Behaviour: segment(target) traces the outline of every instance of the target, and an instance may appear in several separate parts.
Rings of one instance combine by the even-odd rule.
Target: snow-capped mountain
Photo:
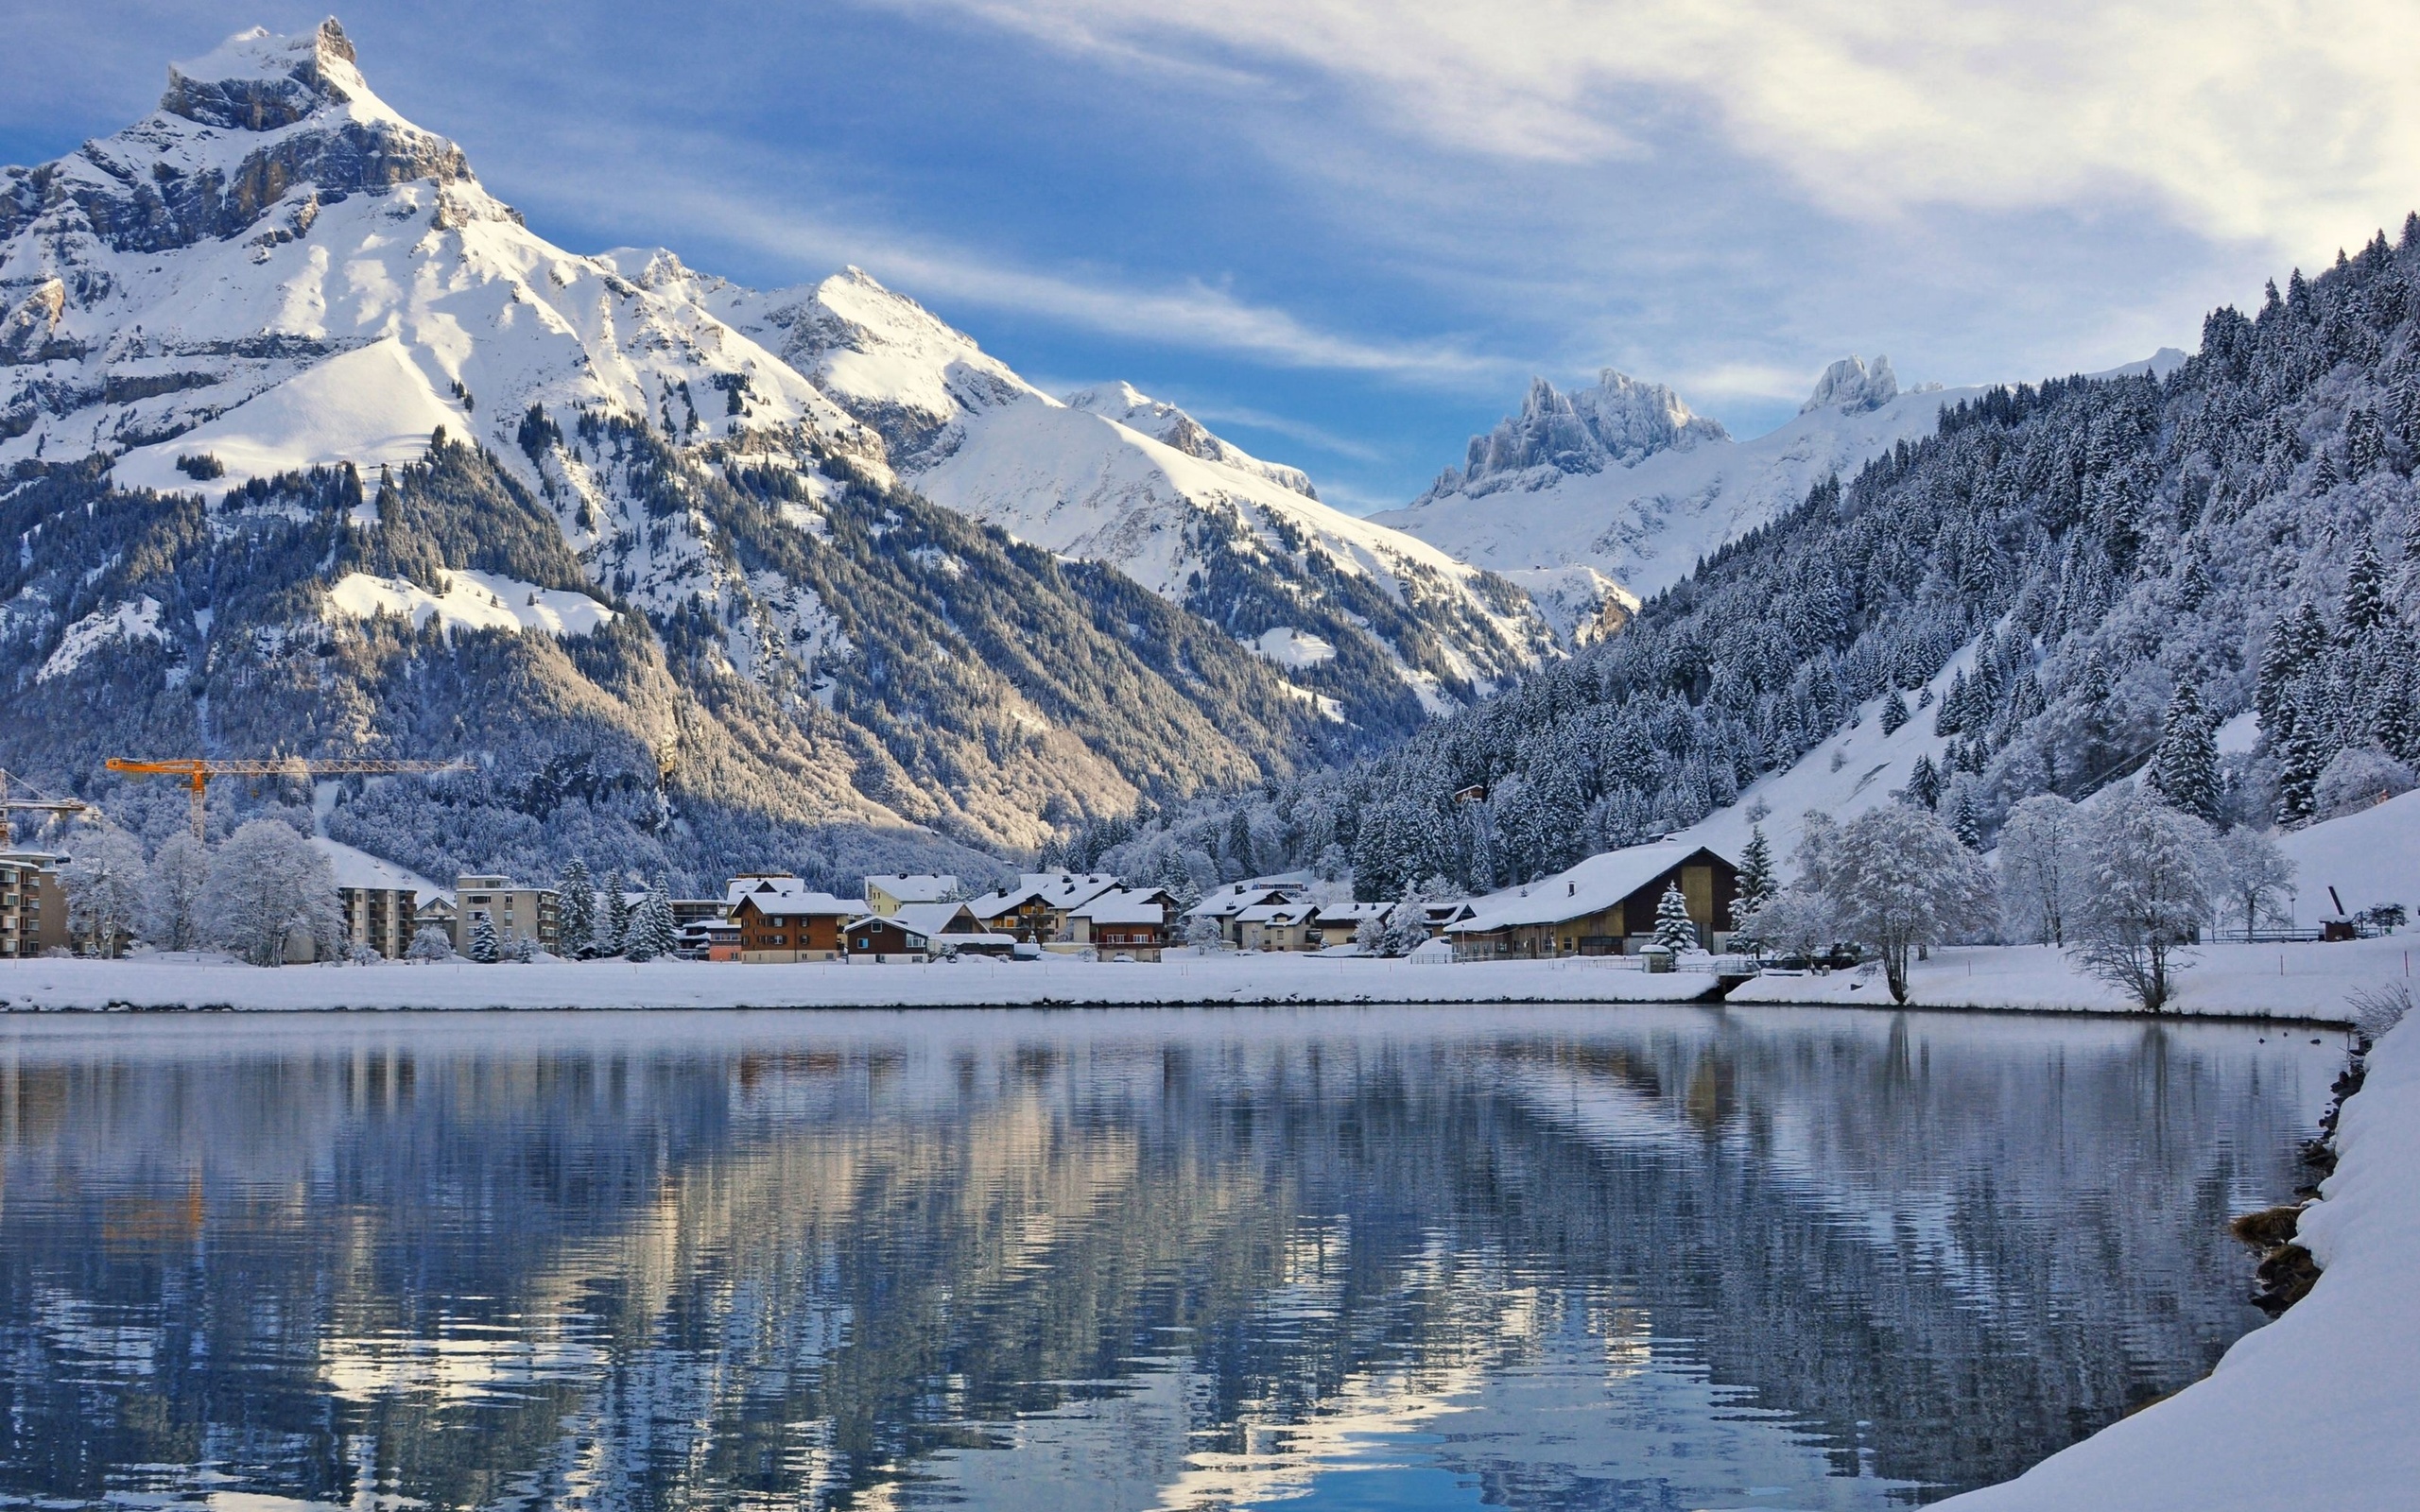
[[[1044,393],[920,305],[853,267],[814,286],[762,293],[693,274],[662,252],[607,254],[650,289],[684,288],[733,326],[770,348],[822,392],[884,436],[902,480],[931,499],[1061,555],[1103,562],[1250,643],[1319,641],[1338,654],[1280,662],[1299,683],[1353,724],[1401,730],[1428,711],[1492,690],[1553,650],[1547,627],[1521,595],[1430,544],[1326,507],[1300,470],[1263,461],[1212,433],[1183,410],[1116,383],[1059,399]]]
[[[813,288],[761,295],[692,273],[667,254],[576,255],[544,240],[481,185],[459,148],[380,102],[334,21],[295,38],[252,31],[172,72],[157,112],[54,163],[0,175],[0,525],[17,548],[0,561],[0,764],[82,784],[102,748],[480,750],[501,789],[379,821],[422,837],[396,858],[440,871],[482,835],[545,853],[525,819],[574,791],[599,807],[594,848],[648,868],[721,866],[818,829],[818,867],[868,851],[832,825],[899,837],[890,864],[982,871],[955,843],[1032,847],[1064,820],[1391,740],[1431,707],[1477,694],[1548,649],[1546,629],[1518,592],[1426,546],[1324,509],[1297,472],[1251,459],[1173,408],[1112,389],[1073,407],[1043,394],[924,310],[853,269]]]

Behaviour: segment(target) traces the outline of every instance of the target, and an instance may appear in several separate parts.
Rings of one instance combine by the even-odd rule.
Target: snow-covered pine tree
[[[476,912],[472,915],[465,953],[470,960],[482,964],[493,964],[501,958],[501,951],[496,931],[491,916],[484,912]]]
[[[1699,949],[1700,942],[1696,927],[1689,916],[1685,897],[1676,883],[1668,885],[1658,902],[1653,932],[1654,943],[1676,953]]]
[[[1962,782],[1957,787],[1950,823],[1952,833],[1971,851],[1979,853],[1984,849],[1980,825],[1972,797],[1972,784]]]
[[[648,893],[631,918],[623,954],[631,961],[646,961],[672,954],[678,944],[678,932],[670,905],[666,884],[660,882]]]
[[[609,878],[604,891],[603,911],[592,928],[592,943],[595,954],[600,955],[620,955],[628,945],[631,915],[622,878]]]
[[[1882,704],[1879,718],[1883,733],[1887,735],[1893,733],[1908,723],[1910,713],[1903,693],[1894,688]]]
[[[2145,772],[2145,783],[2174,808],[2213,823],[2219,816],[2220,782],[2218,754],[2211,727],[2192,685],[2180,681],[2165,712],[2161,734]]]
[[[1742,850],[1737,879],[1737,890],[1734,909],[1734,917],[1745,917],[1762,908],[1778,887],[1770,844],[1760,824],[1753,824],[1749,839]]]
[[[1936,810],[1941,795],[1941,776],[1928,754],[1919,754],[1904,792],[1910,802],[1928,812]]]
[[[557,880],[559,953],[566,958],[577,959],[591,943],[596,919],[596,893],[594,881],[581,857],[575,855]]]

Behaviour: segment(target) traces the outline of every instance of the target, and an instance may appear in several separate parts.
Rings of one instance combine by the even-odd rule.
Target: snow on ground
[[[167,639],[159,623],[161,603],[147,595],[135,602],[127,602],[90,613],[68,628],[58,646],[35,675],[37,684],[68,675],[109,642],[143,639],[163,643]]]
[[[1961,1512],[2070,1512],[2104,1508],[2138,1512],[2265,1512],[2295,1506],[2342,1512],[2411,1507],[2420,1495],[2420,1021],[2408,1021],[2378,1043],[2365,1086],[2342,1109],[2339,1138],[2340,1164],[2300,1223],[2299,1236],[2325,1269],[2313,1291],[2278,1320],[2238,1340],[2209,1377],[2044,1462],[2012,1482],[1939,1503]]]
[[[668,961],[514,964],[408,963],[265,969],[192,956],[118,961],[51,960],[0,961],[0,1010],[209,1007],[275,1010],[359,1009],[1084,1006],[1274,1004],[1677,1003],[1697,999],[1715,988],[1715,978],[1700,971],[1651,974],[1599,959],[1431,966],[1394,961],[1270,954],[1180,959],[1155,964],[1058,960],[875,966],[820,963],[784,966]]]
[[[2340,1023],[2350,1022],[2349,992],[2408,978],[2420,936],[2396,936],[2334,943],[2258,944],[2219,941],[2191,948],[2176,977],[2180,985],[2172,1013],[2226,1017],[2264,1017]],[[1977,946],[1936,949],[1927,962],[1910,962],[1910,1006],[2091,1012],[2136,1012],[2129,997],[2082,971],[2066,954],[2051,946]],[[1796,1004],[1891,1005],[1878,966],[1822,975],[1763,975],[1734,989],[1727,1000],[1735,1004]]]
[[[536,629],[554,635],[587,635],[614,617],[615,612],[581,592],[545,589],[500,575],[459,570],[445,573],[445,593],[435,595],[412,582],[356,572],[348,575],[328,589],[329,611],[362,620],[379,614],[408,615],[416,630],[434,613],[448,635],[456,628]]]
[[[324,360],[200,426],[163,442],[129,451],[114,463],[113,479],[120,487],[221,495],[253,478],[350,461],[367,476],[382,464],[404,465],[421,460],[436,429],[443,426],[458,438],[472,434],[465,413],[441,397],[401,341],[389,337]],[[224,476],[200,484],[176,467],[178,456],[213,455],[225,467]]]
[[[453,898],[453,888],[440,885],[417,872],[321,834],[311,838],[312,846],[329,858],[337,886],[377,889],[412,889],[424,902],[432,897]],[[319,784],[333,794],[337,783]]]
[[[2296,864],[2297,916],[2306,920],[2338,913],[2327,890],[2333,886],[2345,911],[2357,911],[2377,903],[2399,902],[2420,915],[2420,791],[2413,791],[2361,811],[2279,836],[2280,849]]]
[[[1279,665],[1291,669],[1299,669],[1316,665],[1332,659],[1335,654],[1334,644],[1317,635],[1289,627],[1277,627],[1265,631],[1254,641],[1248,643],[1258,655]]]

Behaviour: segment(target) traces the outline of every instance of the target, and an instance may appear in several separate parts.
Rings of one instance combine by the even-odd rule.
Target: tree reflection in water
[[[708,1507],[965,1504],[1050,1511],[1270,1503],[1574,1506],[1893,1505],[2001,1478],[2202,1372],[2257,1317],[2225,1216],[2285,1196],[2341,1052],[2241,1027],[1865,1013],[1630,1008],[1091,1014],[664,1015],[23,1022],[0,1049],[0,1499],[138,1505],[227,1491],[316,1505]]]

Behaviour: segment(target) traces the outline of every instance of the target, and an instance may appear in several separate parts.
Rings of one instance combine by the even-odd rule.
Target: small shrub
[[[198,481],[205,481],[224,477],[226,471],[224,464],[211,453],[180,455],[175,461],[176,468]]]

